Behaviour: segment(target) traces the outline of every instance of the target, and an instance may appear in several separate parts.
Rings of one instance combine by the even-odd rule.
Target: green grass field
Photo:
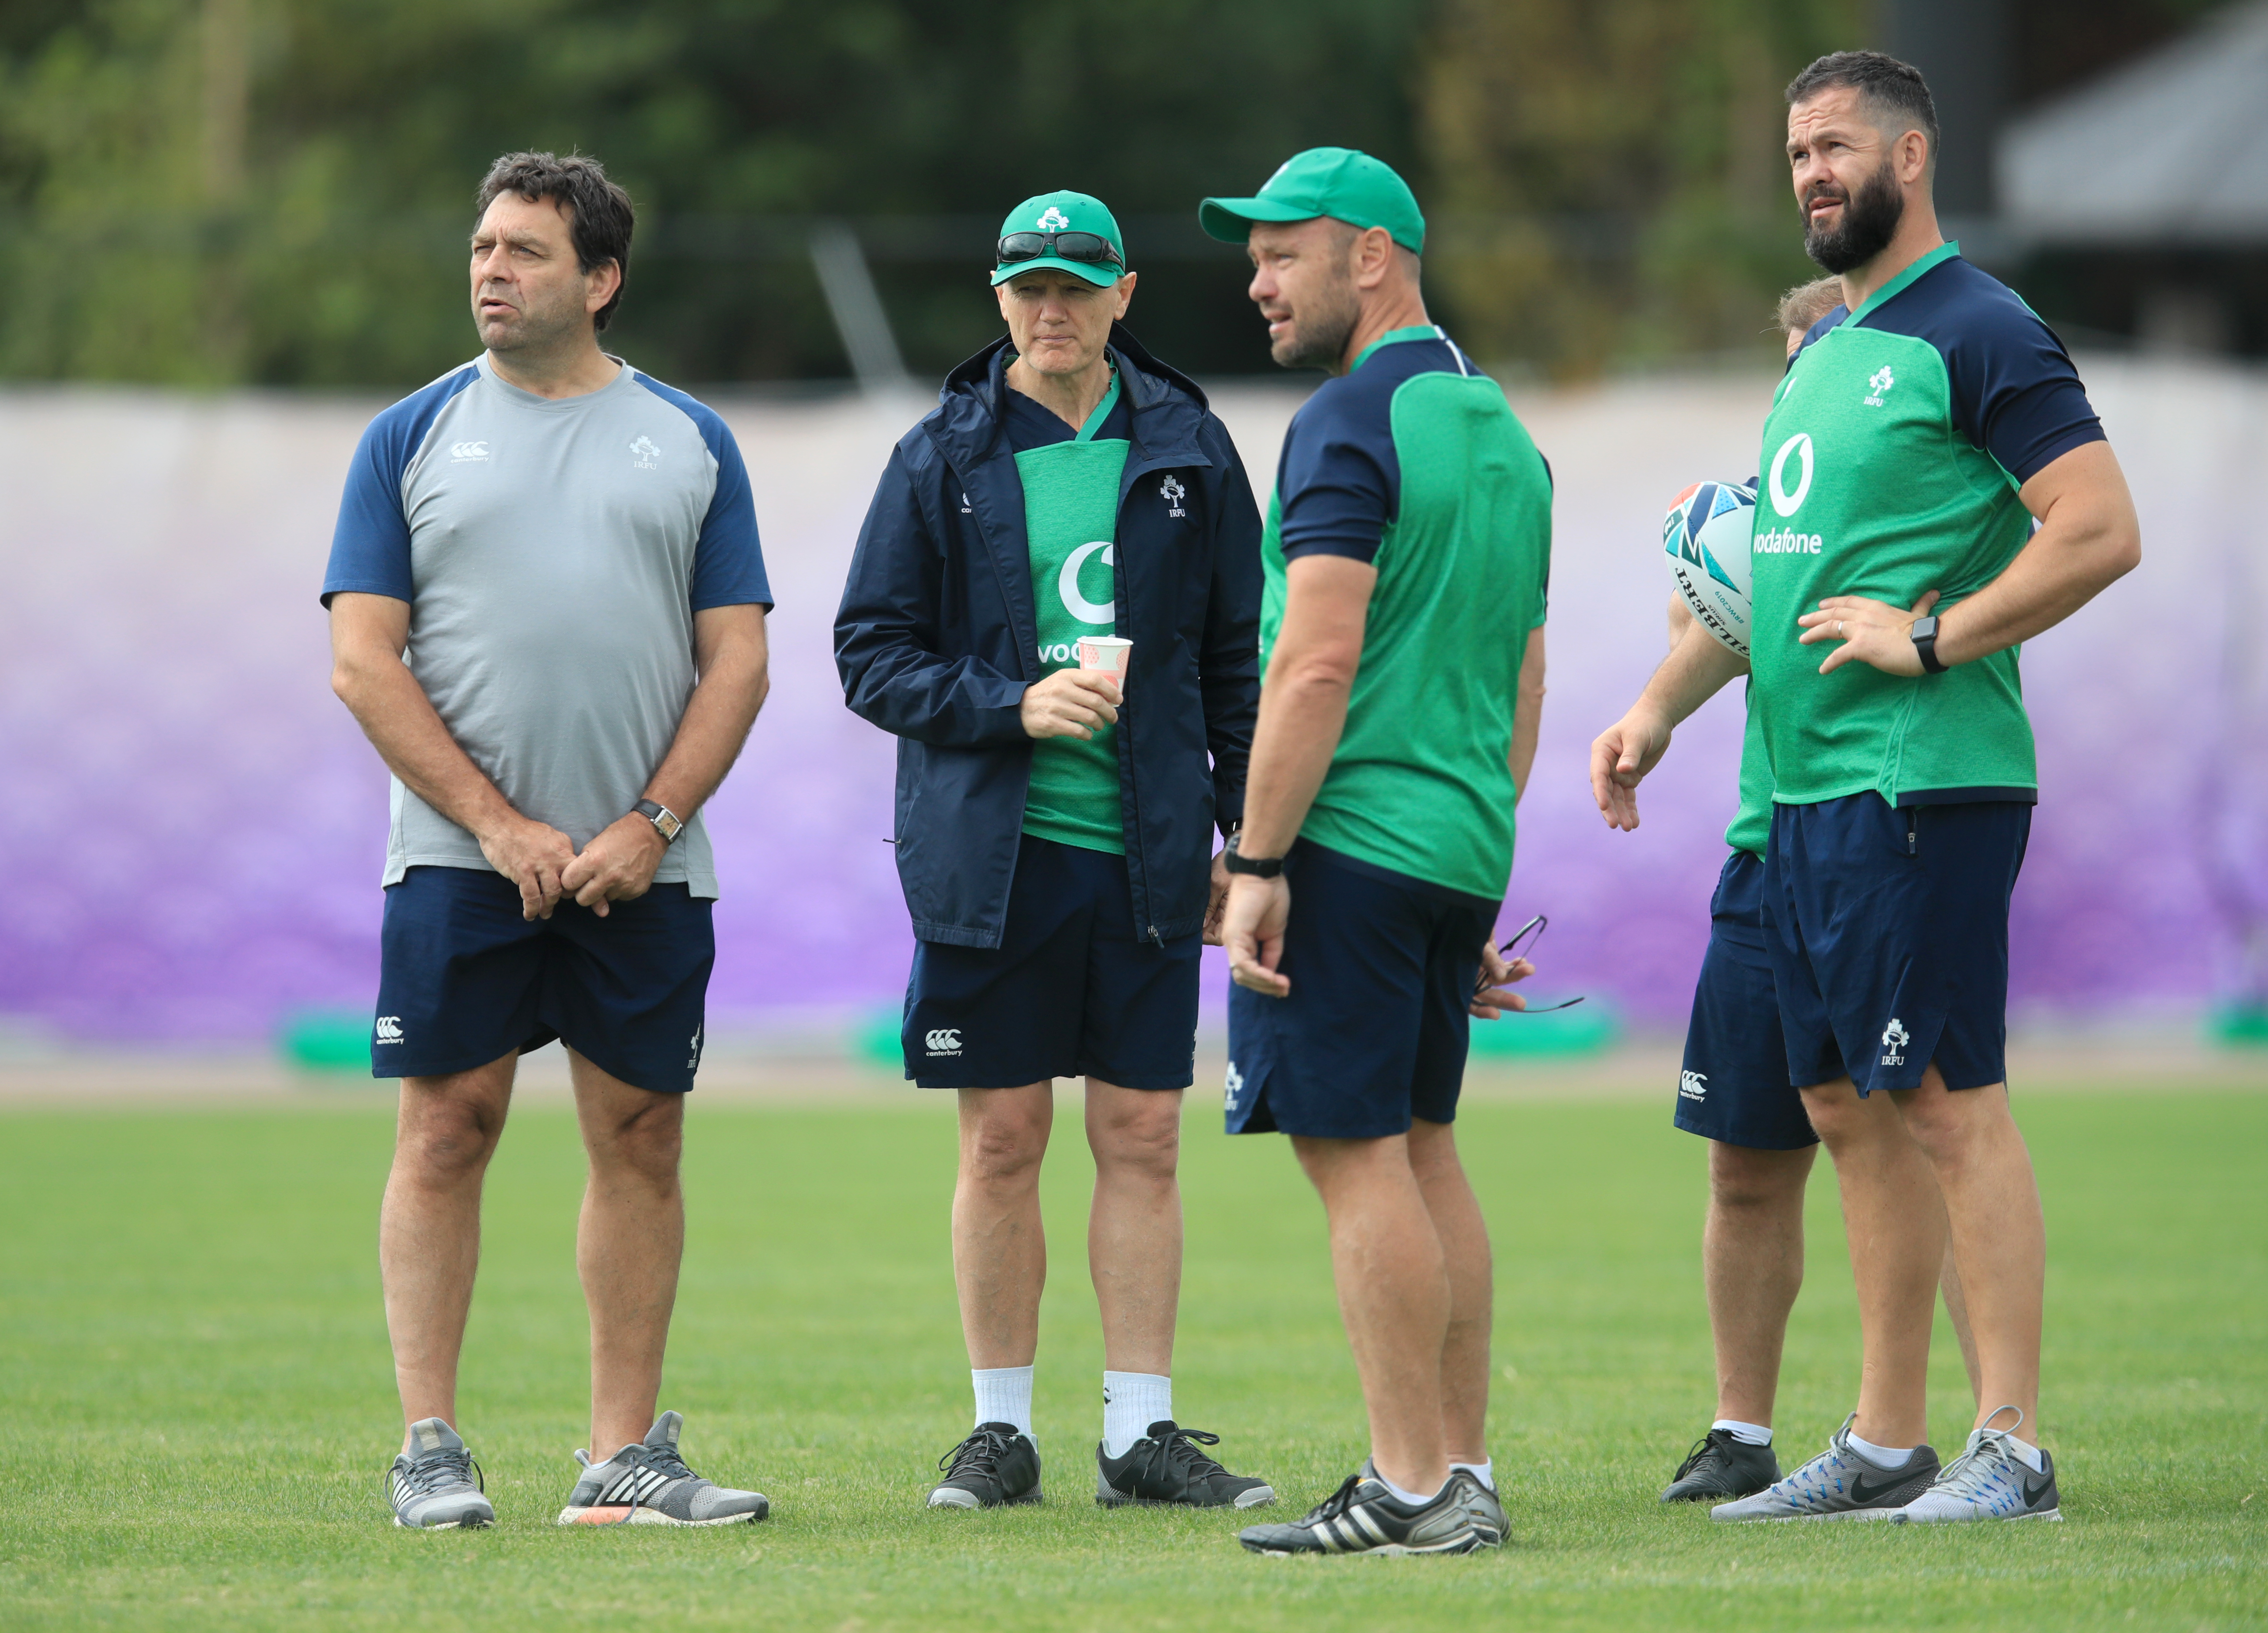
[[[124,1627],[1292,1629],[1445,1626],[2258,1626],[2267,1622],[2268,1093],[2225,1091],[2041,1093],[2021,1106],[2045,1186],[2052,1249],[2044,1441],[2058,1456],[2067,1524],[2008,1527],[1713,1526],[1701,1510],[1660,1508],[1653,1496],[1709,1415],[1710,1359],[1697,1275],[1702,1149],[1656,1104],[1501,1101],[1472,1103],[1460,1128],[1497,1240],[1499,1287],[1492,1445],[1515,1528],[1512,1547],[1469,1560],[1269,1562],[1242,1553],[1227,1515],[1099,1511],[1090,1502],[1101,1352],[1079,1235],[1090,1167],[1076,1142],[1060,1145],[1047,1191],[1057,1275],[1045,1308],[1037,1421],[1052,1496],[1041,1509],[932,1515],[918,1506],[932,1460],[965,1430],[968,1403],[945,1238],[953,1140],[943,1096],[828,1105],[696,1105],[689,1140],[690,1244],[664,1402],[688,1414],[687,1452],[703,1473],[770,1493],[772,1520],[731,1531],[563,1530],[554,1526],[586,1422],[585,1326],[571,1255],[580,1161],[569,1114],[555,1105],[522,1107],[494,1169],[460,1411],[501,1517],[490,1532],[406,1533],[387,1525],[380,1480],[400,1434],[376,1282],[373,1211],[390,1150],[390,1112],[364,1090],[318,1109],[0,1113],[6,1252],[0,1263],[0,1627]],[[1271,1476],[1292,1509],[1323,1496],[1362,1454],[1359,1405],[1329,1282],[1320,1212],[1278,1140],[1226,1140],[1207,1096],[1193,1099],[1184,1170],[1189,1243],[1175,1399],[1184,1422],[1226,1432],[1232,1466]],[[1808,1456],[1839,1422],[1856,1385],[1855,1315],[1831,1181],[1823,1163],[1813,1189],[1810,1281],[1795,1314],[1779,1415],[1783,1460]],[[1940,1323],[1931,1425],[1949,1456],[1969,1421],[1959,1360]]]

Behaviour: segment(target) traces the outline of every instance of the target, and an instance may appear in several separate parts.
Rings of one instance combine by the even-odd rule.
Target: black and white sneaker
[[[435,1416],[412,1424],[409,1434],[414,1454],[397,1455],[386,1482],[395,1526],[405,1528],[484,1528],[494,1525],[494,1510],[484,1495],[484,1482],[464,1442],[446,1421]]]
[[[1660,1494],[1663,1503],[1701,1501],[1721,1502],[1747,1496],[1765,1489],[1781,1478],[1781,1470],[1770,1445],[1755,1445],[1737,1440],[1729,1430],[1712,1429],[1695,1445],[1677,1469],[1671,1484]]]
[[[1098,1504],[1112,1506],[1138,1504],[1247,1509],[1273,1504],[1277,1496],[1272,1487],[1260,1479],[1233,1475],[1219,1462],[1196,1448],[1219,1445],[1219,1436],[1179,1426],[1169,1419],[1151,1423],[1145,1437],[1136,1442],[1123,1458],[1110,1459],[1098,1443]]]
[[[1499,1545],[1503,1534],[1484,1518],[1484,1506],[1475,1494],[1487,1495],[1477,1481],[1462,1470],[1454,1474],[1432,1501],[1413,1506],[1398,1499],[1366,1466],[1298,1522],[1255,1526],[1240,1533],[1240,1541],[1249,1552],[1274,1555],[1367,1553],[1387,1555],[1462,1555]]]
[[[593,1464],[585,1450],[574,1453],[584,1470],[557,1521],[562,1526],[637,1524],[704,1526],[761,1521],[769,1514],[769,1499],[761,1493],[723,1488],[693,1473],[677,1452],[683,1418],[675,1411],[665,1411],[642,1442],[623,1447],[605,1462]]]
[[[1479,1480],[1478,1476],[1460,1469],[1458,1473],[1470,1482],[1472,1489],[1469,1495],[1474,1507],[1476,1525],[1490,1533],[1488,1540],[1491,1546],[1502,1546],[1509,1537],[1509,1519],[1502,1505],[1499,1493]]]
[[[1041,1461],[1033,1440],[1011,1423],[997,1422],[978,1424],[971,1435],[939,1461],[942,1479],[929,1491],[925,1504],[931,1508],[970,1509],[1042,1503]]]

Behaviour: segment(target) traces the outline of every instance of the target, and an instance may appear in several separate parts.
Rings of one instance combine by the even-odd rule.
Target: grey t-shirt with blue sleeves
[[[394,596],[411,605],[407,662],[453,737],[519,812],[564,831],[578,848],[630,810],[672,744],[695,683],[693,614],[713,606],[771,604],[745,466],[730,431],[707,406],[625,366],[609,386],[580,396],[549,400],[504,382],[483,356],[383,411],[366,430],[351,464],[322,591]],[[385,884],[422,864],[489,869],[475,839],[394,780]],[[659,866],[655,882],[683,882],[697,898],[718,894],[711,841],[697,813]]]

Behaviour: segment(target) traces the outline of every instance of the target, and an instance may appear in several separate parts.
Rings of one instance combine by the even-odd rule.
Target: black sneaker
[[[1249,1552],[1275,1555],[1373,1553],[1387,1555],[1462,1555],[1500,1544],[1500,1534],[1485,1518],[1473,1494],[1485,1490],[1469,1474],[1456,1473],[1432,1501],[1413,1506],[1399,1500],[1366,1467],[1297,1523],[1259,1526],[1241,1532],[1239,1540]]]
[[[1219,1435],[1179,1427],[1169,1419],[1151,1423],[1145,1438],[1137,1441],[1123,1458],[1110,1459],[1099,1443],[1097,1504],[1107,1506],[1138,1504],[1247,1509],[1272,1504],[1277,1497],[1272,1487],[1259,1479],[1233,1475],[1222,1465],[1196,1448],[1219,1445]]]
[[[1781,1479],[1781,1471],[1771,1448],[1740,1442],[1729,1430],[1712,1429],[1694,1446],[1679,1467],[1671,1484],[1660,1493],[1660,1502],[1706,1501],[1718,1502],[1743,1497],[1763,1490]]]
[[[927,1506],[969,1509],[1042,1502],[1040,1459],[1033,1441],[1012,1424],[996,1422],[978,1425],[972,1434],[939,1462],[944,1478],[928,1493]]]

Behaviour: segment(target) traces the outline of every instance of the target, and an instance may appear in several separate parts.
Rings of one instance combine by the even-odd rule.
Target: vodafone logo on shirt
[[[1814,477],[1815,459],[1812,440],[1808,433],[1798,432],[1783,444],[1774,458],[1769,471],[1769,491],[1775,509],[1782,518],[1793,517],[1807,496]],[[1786,484],[1791,459],[1800,463],[1800,472],[1792,493]]]

